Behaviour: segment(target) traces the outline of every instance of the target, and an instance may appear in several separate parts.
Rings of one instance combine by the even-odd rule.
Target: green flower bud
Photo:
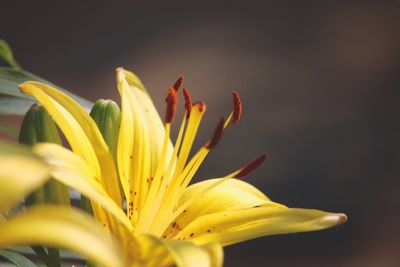
[[[35,144],[41,142],[49,142],[58,144],[62,144],[56,128],[55,124],[46,110],[39,104],[33,104],[27,112],[23,120],[20,131],[19,138],[19,142],[24,144],[33,146]]]
[[[117,157],[118,138],[120,125],[121,115],[120,110],[118,106],[114,101],[110,100],[98,99],[90,112],[90,116],[92,117],[100,131],[112,154],[115,163],[116,163]],[[90,214],[94,214],[92,208],[89,198],[88,200],[85,196],[81,196],[81,208]],[[122,193],[122,187],[120,184],[121,191]]]
[[[110,100],[98,99],[90,112],[90,115],[96,123],[100,131],[112,154],[115,162],[116,161],[117,153],[118,139],[120,123],[121,118],[121,114],[120,110],[118,106],[114,101]]]
[[[27,112],[22,123],[19,136],[19,142],[28,145],[32,146],[37,143],[42,142],[49,142],[58,144],[62,143],[55,124],[46,110],[40,104],[33,104]],[[69,205],[70,203],[69,193],[67,187],[59,182],[52,179],[39,189],[26,198],[26,204],[30,205],[42,203],[51,203]]]
[[[100,131],[112,154],[115,163],[117,159],[117,153],[118,139],[120,123],[120,110],[118,106],[114,101],[110,100],[98,99],[90,112],[90,116],[92,117]],[[93,214],[91,203],[89,199],[82,195],[81,198],[80,205],[82,209],[90,214]]]

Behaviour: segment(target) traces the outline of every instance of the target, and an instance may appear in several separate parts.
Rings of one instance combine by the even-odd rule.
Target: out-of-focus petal
[[[138,237],[138,242],[142,252],[141,256],[142,266],[161,266],[196,267],[218,267],[222,266],[223,258],[223,254],[222,247],[215,243],[209,244],[202,246],[198,246],[191,242],[179,240],[162,240],[150,235],[142,235]]]
[[[115,203],[103,188],[101,184],[95,179],[95,174],[91,168],[78,156],[71,151],[55,144],[46,143],[36,144],[33,150],[35,153],[43,158],[49,166],[52,177],[68,186],[77,190],[92,200],[96,205],[93,206],[96,216],[104,224],[111,227],[116,223],[110,223],[110,217],[105,214],[105,210],[116,218],[120,224],[124,225],[127,229],[132,230],[132,225],[121,208]]]
[[[75,153],[82,157],[92,169],[96,172],[96,176],[105,189],[118,205],[122,205],[122,200],[117,176],[111,153],[94,121],[89,115],[77,102],[67,95],[60,91],[45,84],[37,82],[26,82],[20,85],[20,90],[35,97],[47,110],[63,132]]]
[[[24,213],[21,213],[0,224],[0,247],[3,248],[13,246],[38,244],[69,249],[89,258],[90,260],[105,266],[114,267],[121,267],[126,266],[120,248],[98,222],[94,221],[94,219],[82,212],[68,207],[47,205],[34,207]]]
[[[23,147],[23,146],[0,143],[0,213],[5,211],[10,208],[16,203],[21,200],[31,192],[45,183],[49,178],[49,170],[46,165],[27,148]]]

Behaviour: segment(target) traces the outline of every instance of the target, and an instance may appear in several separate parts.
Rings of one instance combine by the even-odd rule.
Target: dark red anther
[[[192,98],[190,93],[188,89],[187,88],[183,88],[183,94],[185,102],[186,116],[187,119],[188,117],[189,119],[190,115],[192,108]]]
[[[262,155],[250,162],[241,169],[239,173],[235,175],[235,178],[243,178],[248,175],[254,171],[265,161],[266,157],[266,155]]]
[[[216,146],[220,140],[221,139],[224,127],[225,121],[222,117],[218,124],[216,128],[210,141],[206,144],[206,148],[210,150],[216,147]]]
[[[233,124],[236,124],[240,119],[242,111],[242,102],[239,94],[235,91],[232,92],[233,100],[233,115],[230,122]]]
[[[183,75],[179,76],[179,77],[174,84],[172,88],[177,92],[182,85],[183,83]]]
[[[165,123],[171,123],[173,119],[176,112],[177,102],[177,97],[175,89],[171,88],[168,90],[168,94],[165,100],[166,102],[166,108],[165,119]]]

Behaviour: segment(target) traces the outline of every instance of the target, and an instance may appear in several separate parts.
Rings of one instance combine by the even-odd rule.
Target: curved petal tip
[[[25,82],[21,84],[18,86],[19,91],[23,93],[26,93],[27,92],[26,83],[28,82]]]
[[[339,213],[341,214],[338,214],[339,220],[338,219],[338,224],[342,224],[346,222],[347,220],[347,215],[343,213]]]
[[[121,67],[117,67],[119,68],[116,68],[117,77],[117,81],[120,82],[125,78],[125,69]]]
[[[346,222],[347,220],[347,216],[343,213],[339,213],[335,214],[332,214],[324,216],[321,220],[322,223],[324,224],[333,226],[342,224]]]

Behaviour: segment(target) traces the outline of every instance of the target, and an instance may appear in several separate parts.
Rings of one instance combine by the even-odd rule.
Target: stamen
[[[192,113],[191,117],[189,118],[187,127],[181,148],[178,158],[178,162],[176,167],[174,171],[173,180],[178,177],[183,169],[188,157],[190,151],[193,144],[194,139],[197,133],[202,117],[206,110],[206,104],[203,102],[197,102],[193,104]]]
[[[183,75],[182,75],[180,76],[179,77],[174,84],[172,88],[175,90],[176,93],[182,85],[183,83]]]
[[[205,147],[209,150],[215,148],[222,136],[223,131],[224,127],[224,122],[225,122],[223,118],[222,117],[218,124],[211,139],[206,145]]]
[[[266,155],[262,155],[250,162],[239,171],[234,177],[239,179],[242,178],[243,178],[248,175],[254,171],[265,161],[266,157]]]
[[[165,119],[165,123],[171,123],[173,119],[176,112],[177,102],[177,97],[175,89],[171,88],[168,90],[168,94],[165,100],[166,104],[166,110]]]
[[[197,101],[193,103],[193,106],[198,106],[199,111],[202,112],[206,110],[207,109],[207,105],[202,101]]]
[[[187,119],[188,117],[189,119],[192,108],[192,98],[190,93],[188,89],[187,88],[183,88],[183,94],[185,102],[186,116]]]
[[[239,94],[235,91],[232,92],[233,100],[233,116],[231,120],[229,121],[233,124],[236,124],[240,119],[242,111],[242,102]]]
[[[195,137],[202,118],[206,110],[206,105],[202,102],[193,103],[191,116],[188,120],[187,126],[181,146],[175,167],[171,170],[172,172],[166,175],[170,178],[164,179],[159,191],[158,194],[157,204],[152,206],[160,207],[158,210],[153,210],[153,214],[154,220],[148,220],[153,222],[149,229],[152,231],[159,231],[159,224],[164,223],[166,214],[172,212],[176,204],[176,200],[180,199],[175,197],[183,179],[187,176],[182,175],[183,170],[192,146]],[[160,206],[162,200],[168,204]],[[204,146],[202,149],[208,151]]]

